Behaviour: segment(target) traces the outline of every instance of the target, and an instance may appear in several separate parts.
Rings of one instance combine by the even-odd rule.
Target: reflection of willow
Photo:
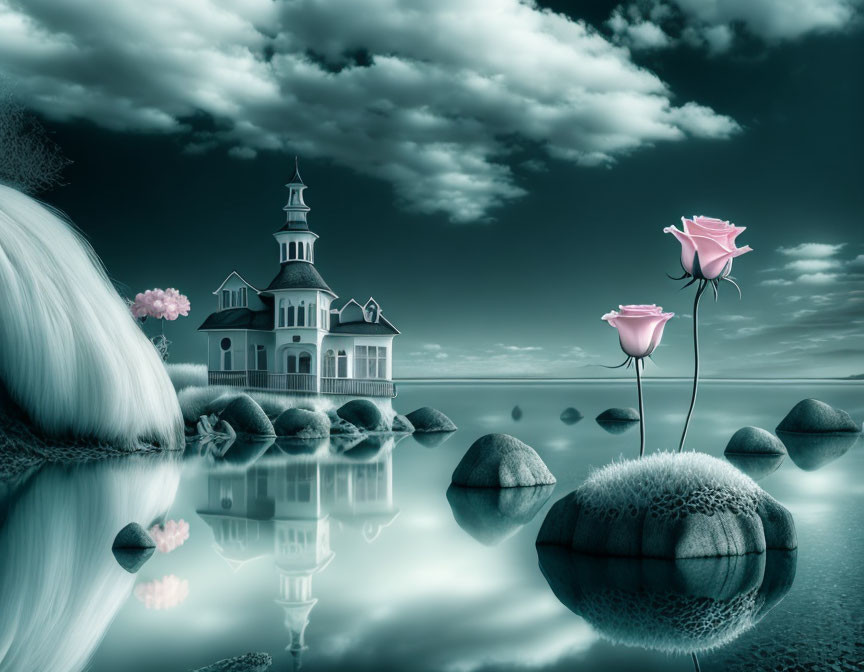
[[[279,595],[276,601],[283,609],[290,640],[287,649],[293,655],[295,668],[300,667],[310,613],[317,601],[312,592],[312,577],[327,567],[334,555],[330,547],[331,522],[358,529],[367,542],[371,542],[394,520],[398,512],[393,503],[392,470],[393,437],[371,437],[349,450],[336,454],[316,444],[316,450],[306,453],[293,442],[291,455],[271,451],[251,464],[238,468],[216,465],[208,474],[207,505],[198,509],[198,513],[213,531],[216,551],[236,572],[246,563],[265,556],[273,556],[279,579]]]
[[[740,556],[678,560],[593,557],[554,547],[540,546],[538,550],[541,568],[556,596],[570,609],[584,618],[603,636],[617,644],[675,653],[688,653],[698,671],[698,653],[726,645],[759,622],[787,593],[794,579],[796,559],[795,552],[769,551],[765,553]]]
[[[146,527],[165,514],[173,501],[179,481],[179,466],[169,459],[129,457],[70,466],[49,465],[12,488],[0,511],[7,513],[0,534],[0,606],[0,672],[76,672],[83,669],[133,587],[134,577],[121,568],[110,551],[115,534],[132,520]]]

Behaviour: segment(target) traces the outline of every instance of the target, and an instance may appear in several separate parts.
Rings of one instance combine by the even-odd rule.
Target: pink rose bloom
[[[135,299],[131,307],[132,314],[138,318],[145,318],[150,317],[158,319],[176,320],[180,315],[187,316],[190,309],[190,303],[187,297],[174,288],[164,290],[156,288],[136,295]]]
[[[662,308],[655,305],[633,304],[619,307],[619,311],[611,311],[601,318],[618,330],[620,343],[624,352],[631,357],[642,358],[651,355],[661,340],[666,322],[673,317],[674,313],[663,313]]]
[[[163,526],[155,525],[148,531],[155,542],[157,550],[163,553],[168,553],[174,550],[183,544],[189,537],[189,525],[185,520],[181,519],[179,521],[169,520]]]
[[[712,280],[726,276],[730,273],[733,259],[753,250],[749,246],[737,247],[735,240],[747,227],[737,227],[724,220],[696,215],[693,219],[682,218],[683,232],[673,226],[664,228],[664,232],[673,234],[682,245],[681,264],[687,273],[700,279]],[[698,268],[694,271],[696,255],[698,254]]]
[[[143,603],[146,609],[161,610],[173,608],[182,603],[189,596],[189,582],[185,579],[180,579],[171,573],[161,579],[138,584],[133,591],[137,599]]]

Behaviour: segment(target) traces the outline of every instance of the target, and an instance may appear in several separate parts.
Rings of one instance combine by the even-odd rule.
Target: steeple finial
[[[283,208],[287,216],[287,222],[284,229],[295,230],[308,230],[308,226],[306,218],[310,209],[305,203],[303,197],[303,191],[307,188],[300,175],[299,170],[299,159],[295,154],[295,171],[289,182],[286,186],[289,190],[289,195],[288,202]]]
[[[289,182],[289,184],[304,184],[299,172],[299,157],[295,154],[295,169],[294,173]]]

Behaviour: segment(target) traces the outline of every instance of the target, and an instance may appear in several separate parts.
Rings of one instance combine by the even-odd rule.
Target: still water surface
[[[230,465],[196,454],[180,460],[115,460],[73,467],[48,467],[2,490],[1,650],[12,642],[0,671],[42,669],[94,672],[191,670],[250,650],[272,653],[274,670],[437,670],[456,671],[529,669],[580,670],[693,670],[690,652],[658,644],[656,633],[624,612],[612,631],[571,611],[555,596],[540,569],[533,540],[550,504],[576,487],[594,467],[638,454],[638,427],[617,435],[606,432],[592,418],[608,407],[634,405],[632,386],[619,383],[403,385],[393,405],[402,412],[427,404],[445,411],[461,429],[438,445],[425,445],[412,438],[367,443],[337,454],[328,443],[273,448],[259,457],[253,449]],[[862,670],[864,625],[864,459],[860,442],[843,454],[810,455],[804,471],[789,458],[758,482],[794,514],[800,546],[773,608],[747,614],[732,625],[717,621],[716,646],[698,654],[702,670]],[[770,384],[706,383],[702,387],[687,447],[720,457],[731,433],[745,424],[772,429],[798,400],[813,396],[864,419],[864,386],[820,383]],[[552,493],[534,493],[530,502],[466,499],[446,495],[451,473],[470,443],[490,431],[513,434],[535,448],[559,480]],[[689,395],[687,384],[657,381],[646,386],[647,452],[676,447]],[[135,576],[122,572],[110,553],[110,538],[132,519],[146,526],[165,521],[176,532]],[[579,408],[585,419],[570,426],[558,419],[567,406]],[[523,415],[515,421],[510,411],[518,403]]]

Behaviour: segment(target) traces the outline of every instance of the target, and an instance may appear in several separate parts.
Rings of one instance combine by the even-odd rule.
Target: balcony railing
[[[208,371],[208,381],[210,385],[215,385],[274,391],[309,393],[319,393],[341,395],[395,397],[395,387],[392,381],[384,380],[337,378],[320,378],[320,390],[315,374],[280,373],[252,370],[242,371]]]

